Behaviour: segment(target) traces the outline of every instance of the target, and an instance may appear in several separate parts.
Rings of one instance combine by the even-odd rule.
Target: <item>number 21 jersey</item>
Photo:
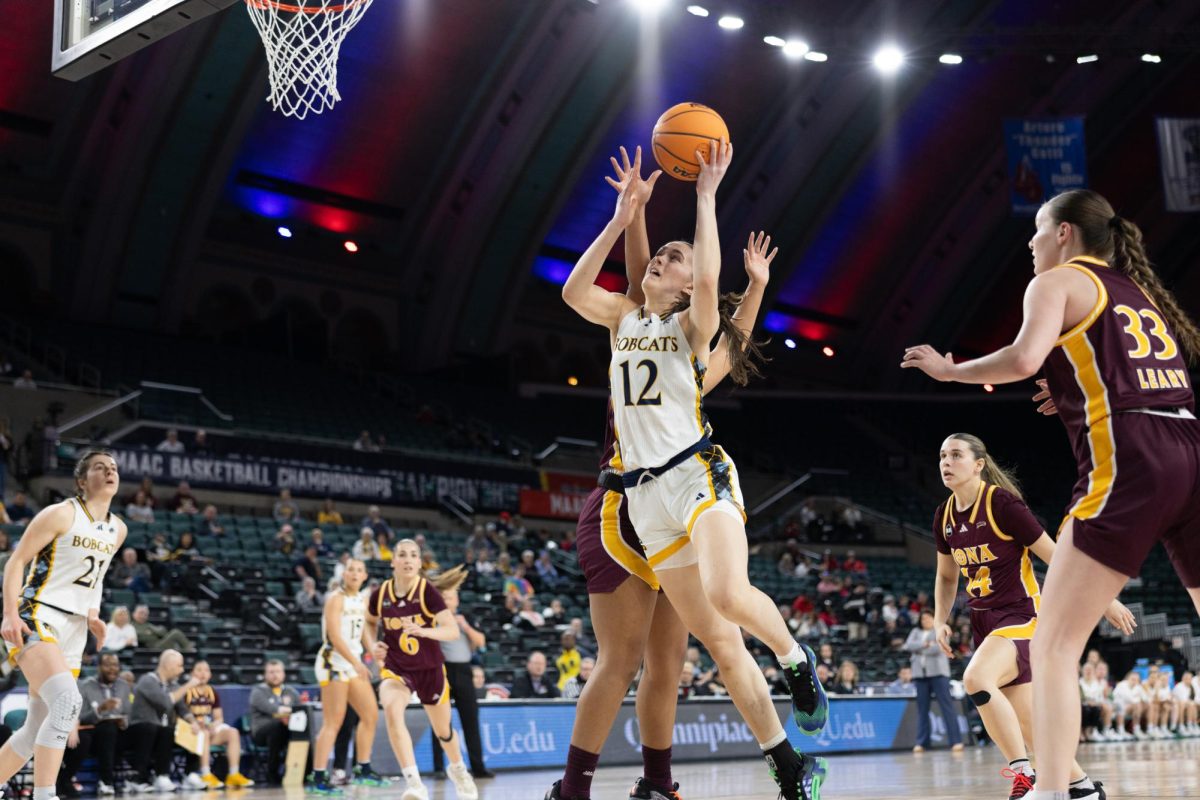
[[[68,530],[58,536],[38,553],[31,567],[21,596],[24,600],[39,603],[73,614],[86,615],[90,608],[99,608],[104,577],[116,551],[118,535],[115,520],[111,514],[104,520],[95,520],[79,497],[65,501],[74,509],[74,519]]]

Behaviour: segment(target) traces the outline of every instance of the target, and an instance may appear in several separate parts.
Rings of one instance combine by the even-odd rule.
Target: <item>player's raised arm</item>
[[[732,157],[732,146],[728,140],[710,142],[707,158],[699,149],[696,157],[700,165],[700,173],[697,183],[697,215],[694,242],[692,295],[690,307],[686,314],[686,328],[692,350],[706,365],[712,339],[716,334],[720,323],[719,307],[720,247],[716,213],[716,191],[730,164]]]
[[[640,146],[635,149],[635,156],[632,165],[625,147],[620,147],[621,161],[610,158],[616,177],[605,179],[619,194],[632,184],[636,193],[636,210],[632,223],[625,229],[624,244],[627,284],[626,296],[637,305],[642,305],[645,301],[642,283],[651,255],[646,224],[645,211],[656,183],[663,171],[657,169],[643,182],[640,174],[642,153]]]
[[[732,323],[744,338],[735,345],[744,349],[751,343],[754,327],[769,278],[771,264],[778,252],[778,248],[771,249],[771,237],[762,232],[750,234],[747,247],[743,252],[744,264],[748,279],[747,287],[732,317]],[[709,358],[708,368],[703,379],[703,393],[707,394],[729,374],[731,365],[729,349],[731,345],[729,335],[722,333]]]
[[[641,181],[631,175],[628,186],[619,194],[613,217],[601,233],[579,259],[563,287],[562,294],[564,301],[587,321],[606,327],[614,333],[623,315],[639,306],[625,295],[610,292],[596,285],[595,281],[609,253],[619,237],[634,220],[638,203],[637,199]]]

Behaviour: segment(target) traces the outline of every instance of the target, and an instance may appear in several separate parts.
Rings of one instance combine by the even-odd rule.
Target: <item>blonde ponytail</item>
[[[975,459],[984,459],[984,466],[980,478],[987,483],[995,485],[1024,500],[1020,487],[1013,470],[1004,468],[991,456],[982,440],[978,437],[968,433],[954,433],[947,438],[964,442],[970,449]]]

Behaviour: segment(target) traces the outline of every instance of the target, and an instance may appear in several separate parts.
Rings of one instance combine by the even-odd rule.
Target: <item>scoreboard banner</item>
[[[1087,187],[1087,175],[1083,117],[1004,119],[1004,137],[1006,144],[1012,211],[1017,214],[1033,216],[1046,200],[1065,191]]]
[[[1156,126],[1166,207],[1169,212],[1200,212],[1200,118],[1158,118]]]

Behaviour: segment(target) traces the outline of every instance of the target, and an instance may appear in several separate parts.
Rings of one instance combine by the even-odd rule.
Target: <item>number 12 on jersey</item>
[[[645,359],[637,363],[635,370],[640,371],[644,369],[647,373],[646,378],[636,402],[634,401],[631,380],[630,361],[621,362],[620,367],[622,372],[624,404],[627,406],[662,405],[661,390],[652,397],[648,396],[657,380],[658,366],[653,360]]]

